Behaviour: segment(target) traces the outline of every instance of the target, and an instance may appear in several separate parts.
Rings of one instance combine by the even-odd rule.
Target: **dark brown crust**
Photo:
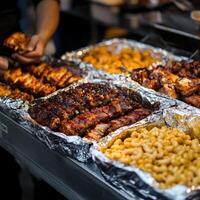
[[[199,108],[200,81],[200,61],[174,61],[169,63],[165,66],[159,66],[155,68],[151,69],[138,69],[132,71],[132,79],[137,82],[144,86],[155,90],[165,94],[173,98],[180,99],[190,104]]]
[[[139,98],[139,95],[131,90],[124,88],[119,87],[113,88],[106,84],[84,83],[80,85],[65,92],[62,92],[44,101],[36,102],[36,104],[30,108],[28,112],[33,119],[40,124],[48,127],[55,131],[63,132],[67,135],[79,135],[87,138],[98,139],[124,125],[128,125],[146,117],[153,111],[149,108],[145,108],[142,104],[142,99]],[[96,134],[94,130],[99,125],[101,126],[103,124],[109,125],[108,126],[101,135],[96,130]]]

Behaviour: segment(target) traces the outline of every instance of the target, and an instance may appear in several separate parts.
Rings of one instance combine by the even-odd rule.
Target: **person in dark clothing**
[[[28,48],[28,52],[22,55],[16,54],[12,54],[12,58],[20,62],[20,63],[27,64],[35,62],[40,59],[44,52],[45,47],[48,41],[51,37],[55,31],[57,27],[59,19],[59,5],[58,0],[32,0],[36,6],[36,32],[31,38]],[[0,7],[0,69],[3,70],[8,68],[8,62],[6,58],[2,49],[2,45],[5,38],[16,31],[20,31],[19,21],[20,17],[20,13],[17,2],[16,0],[6,0]]]
[[[51,37],[55,31],[57,27],[59,19],[59,0],[32,0],[35,5],[36,17],[36,32],[31,38],[28,48],[28,52],[22,55],[16,54],[12,54],[12,58],[23,64],[27,64],[35,62],[40,59],[44,52],[45,47],[48,41]],[[6,0],[1,3],[0,10],[0,73],[2,69],[3,70],[8,69],[9,65],[7,60],[5,56],[7,56],[4,50],[3,46],[3,42],[8,36],[17,31],[21,31],[19,23],[20,17],[20,11],[16,0]],[[13,157],[4,150],[5,149],[0,148],[0,157],[1,161],[0,170],[0,177],[1,197],[5,199],[12,199],[13,196],[17,200],[21,200],[21,193],[19,185],[18,174],[20,168]]]

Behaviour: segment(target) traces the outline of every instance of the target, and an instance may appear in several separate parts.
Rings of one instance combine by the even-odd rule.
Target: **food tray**
[[[15,101],[8,98],[0,98],[0,107],[5,111],[21,125],[31,131],[33,135],[35,135],[42,141],[51,149],[56,150],[63,154],[74,158],[82,162],[88,161],[91,157],[89,150],[91,145],[93,141],[84,140],[78,136],[67,136],[63,133],[51,131],[48,127],[42,126],[36,123],[28,114],[29,104],[25,103],[22,101]],[[119,80],[101,80],[97,79],[91,80],[83,80],[76,84],[71,85],[67,88],[59,90],[56,92],[46,97],[40,98],[35,101],[43,101],[53,96],[62,91],[66,91],[79,85],[85,83],[97,83],[106,84],[123,87],[129,88],[136,91],[136,87],[131,82],[129,86],[125,79],[120,78]],[[170,101],[161,102],[161,98],[153,96],[146,97],[141,93],[137,93],[142,99],[142,104],[146,104],[150,106],[155,105],[158,109],[158,101],[162,107],[160,108],[172,106],[175,103]]]
[[[9,117],[6,112],[0,111],[0,146],[6,150],[17,159],[19,163],[29,171],[30,173],[43,180],[65,197],[66,199],[71,200],[100,200],[104,199],[111,200],[128,200],[129,198],[124,192],[118,190],[104,180],[99,171],[93,163],[81,163],[77,161],[66,156],[63,156],[56,152],[48,148],[40,141],[27,129],[26,129]],[[136,196],[133,200],[139,200]]]
[[[187,108],[182,109],[178,108],[170,108],[166,110],[165,109],[162,115],[155,115],[148,118],[128,127],[118,130],[111,135],[103,139],[97,144],[94,145],[91,150],[93,159],[101,170],[102,173],[106,180],[129,195],[135,194],[136,193],[143,198],[152,199],[163,199],[170,200],[172,199],[176,200],[193,199],[198,199],[200,192],[199,188],[189,188],[185,186],[181,185],[174,186],[173,188],[164,189],[160,189],[154,178],[150,174],[143,171],[136,167],[132,167],[128,165],[125,165],[121,162],[108,159],[100,150],[101,147],[105,147],[116,138],[120,138],[120,134],[125,130],[129,128],[145,127],[152,124],[158,125],[165,124],[172,127],[176,127],[184,131],[188,129],[188,125],[190,122],[190,120],[200,119],[200,112],[197,110],[187,110]]]
[[[156,57],[160,56],[159,57],[161,61],[161,62],[154,63],[153,65],[164,64],[169,60],[174,60],[179,61],[188,58],[174,55],[167,51],[160,48],[156,48],[150,45],[145,44],[134,40],[122,39],[115,38],[115,39],[108,40],[100,43],[83,48],[80,49],[75,51],[70,52],[66,52],[65,54],[61,56],[61,59],[64,60],[73,61],[78,63],[82,63],[82,65],[83,67],[85,63],[88,66],[92,67],[92,65],[87,63],[83,62],[81,58],[88,52],[95,47],[97,47],[103,45],[112,45],[115,47],[115,51],[117,52],[121,50],[122,48],[126,47],[140,50],[147,49],[151,50],[153,54]]]

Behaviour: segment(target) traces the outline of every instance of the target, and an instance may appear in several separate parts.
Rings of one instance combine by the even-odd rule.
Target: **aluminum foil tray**
[[[70,156],[82,162],[88,161],[91,157],[90,150],[89,152],[90,147],[94,141],[85,140],[78,136],[67,136],[63,133],[51,131],[48,127],[42,126],[37,123],[29,116],[28,111],[30,105],[26,102],[21,101],[19,100],[15,101],[8,98],[0,98],[0,106],[9,116],[13,118],[22,126],[27,129],[28,129],[50,148],[58,151],[65,155]],[[78,82],[66,88],[57,91],[50,95],[36,100],[35,103],[38,101],[44,101],[49,98],[63,91],[66,91],[77,86],[81,84],[90,82],[91,83],[95,83],[108,84],[112,87],[118,86],[123,87],[129,88],[137,92],[141,98],[142,102],[140,103],[151,106],[155,105],[154,106],[161,109],[154,111],[159,112],[163,109],[168,107],[175,106],[174,102],[170,100],[162,101],[162,98],[155,96],[151,95],[147,96],[141,92],[139,92],[138,85],[134,84],[134,82],[128,82],[127,77],[123,76],[117,76],[114,81],[113,79],[108,80],[94,79],[85,79]]]
[[[101,147],[105,147],[108,143],[116,138],[120,137],[120,134],[125,130],[129,128],[138,127],[143,127],[147,126],[151,124],[159,125],[166,124],[167,126],[176,127],[184,131],[186,131],[191,120],[200,120],[200,110],[187,109],[187,107],[177,107],[173,107],[163,110],[162,114],[158,114],[152,115],[141,121],[133,125],[121,128],[114,132],[110,135],[102,139],[99,143],[95,143],[91,149],[92,157],[101,171],[103,176],[107,181],[115,186],[130,196],[130,199],[134,197],[135,193],[139,197],[146,199],[155,200],[159,199],[166,200],[174,200],[199,199],[200,193],[200,187],[195,188],[193,187],[189,188],[183,185],[177,185],[172,188],[164,189],[160,189],[157,182],[155,180],[150,174],[143,171],[136,167],[128,166],[118,161],[111,160],[106,157],[100,150]]]
[[[169,60],[174,60],[179,61],[184,59],[188,59],[185,57],[177,56],[163,49],[154,47],[150,45],[145,44],[134,40],[124,39],[120,39],[116,38],[114,39],[108,40],[101,42],[97,44],[88,46],[75,51],[70,52],[66,52],[65,54],[61,56],[61,60],[64,60],[73,61],[77,63],[82,63],[82,67],[84,67],[84,65],[87,65],[88,68],[93,68],[93,65],[86,63],[82,61],[82,57],[88,52],[95,47],[103,45],[113,45],[115,48],[115,52],[119,52],[122,48],[130,48],[142,50],[145,49],[150,49],[155,57],[156,58],[158,58],[158,55],[161,61],[156,63],[151,64],[154,65],[164,64]]]

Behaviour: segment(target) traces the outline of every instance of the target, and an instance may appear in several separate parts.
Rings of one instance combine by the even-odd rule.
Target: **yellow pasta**
[[[161,188],[168,188],[174,186],[178,184],[182,184],[188,186],[200,186],[200,144],[198,139],[194,139],[189,135],[176,128],[163,126],[161,127],[156,127],[136,128],[125,131],[126,134],[122,133],[122,137],[111,143],[105,148],[101,149],[104,154],[109,158],[113,160],[117,160],[127,165],[132,165],[137,167],[145,171],[150,173],[160,185]]]

